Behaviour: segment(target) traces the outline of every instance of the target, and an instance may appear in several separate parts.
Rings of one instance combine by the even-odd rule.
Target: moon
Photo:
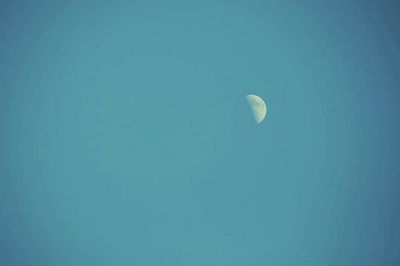
[[[263,121],[267,113],[267,107],[263,99],[260,97],[256,95],[248,94],[250,95],[246,95],[247,100],[249,104],[255,119],[256,123],[259,124]]]

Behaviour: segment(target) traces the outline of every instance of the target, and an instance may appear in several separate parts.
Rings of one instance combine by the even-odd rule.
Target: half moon
[[[256,95],[253,95],[249,94],[251,95],[246,95],[247,100],[249,104],[257,124],[261,123],[264,119],[267,113],[267,107],[265,103],[262,98]]]

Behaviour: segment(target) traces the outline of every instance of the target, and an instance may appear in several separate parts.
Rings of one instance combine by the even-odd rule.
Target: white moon
[[[256,95],[246,95],[247,100],[253,113],[255,120],[257,124],[261,123],[264,119],[267,113],[267,107],[265,103],[262,98]]]

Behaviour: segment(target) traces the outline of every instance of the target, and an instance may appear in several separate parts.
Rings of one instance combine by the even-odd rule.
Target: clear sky
[[[155,266],[258,265],[341,265],[399,265],[400,225],[399,206],[400,66],[399,5],[394,1],[290,1],[63,1],[22,1],[0,1],[0,265],[14,266],[47,265],[119,265]],[[268,114],[264,122],[256,124],[246,101],[246,94],[259,94],[268,104]]]

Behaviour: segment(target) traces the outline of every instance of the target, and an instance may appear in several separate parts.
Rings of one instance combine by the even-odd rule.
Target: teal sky
[[[342,265],[399,265],[400,227],[399,184],[400,40],[399,5],[394,1],[294,1],[65,1],[22,1],[0,1],[0,265],[97,265],[184,266],[229,265]],[[268,104],[268,114],[264,122],[257,126],[245,99],[246,94],[259,94]]]

